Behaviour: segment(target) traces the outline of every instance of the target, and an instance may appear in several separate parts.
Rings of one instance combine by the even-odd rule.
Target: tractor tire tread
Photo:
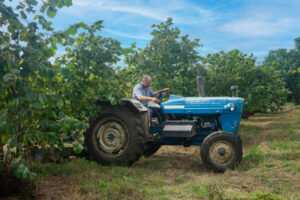
[[[215,132],[208,135],[204,140],[201,146],[200,154],[202,161],[206,168],[211,169],[215,172],[222,172],[226,171],[227,168],[234,169],[234,168],[238,162],[239,163],[241,159],[242,155],[242,144],[238,142],[239,139],[235,136],[229,133],[220,131],[219,132]],[[230,141],[235,149],[235,156],[233,162],[230,163],[225,166],[219,166],[214,164],[210,159],[209,155],[209,151],[210,145],[215,141],[220,139]]]
[[[139,116],[127,107],[117,106],[111,106],[109,109],[105,108],[101,114],[100,118],[97,119],[90,123],[90,127],[85,133],[85,145],[87,150],[87,154],[94,160],[104,165],[110,164],[125,165],[130,165],[139,160],[139,158],[143,155],[143,151],[145,144],[145,135],[142,122],[139,118]],[[126,124],[129,134],[129,138],[134,141],[128,141],[130,143],[123,154],[116,158],[112,159],[99,154],[99,153],[93,142],[93,133],[94,129],[98,122],[106,116],[114,116],[118,118]]]

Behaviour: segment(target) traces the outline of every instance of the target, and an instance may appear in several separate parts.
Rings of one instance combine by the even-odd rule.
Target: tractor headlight
[[[233,103],[229,103],[224,106],[225,110],[230,111],[234,111],[235,109],[235,104]]]

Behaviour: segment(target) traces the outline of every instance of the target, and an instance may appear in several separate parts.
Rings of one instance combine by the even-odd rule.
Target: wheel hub
[[[213,162],[218,165],[224,166],[231,162],[234,158],[235,154],[235,151],[233,146],[230,142],[223,140],[218,141],[214,142],[210,149],[210,155],[212,162]]]
[[[123,127],[119,122],[113,121],[109,121],[105,123],[98,129],[97,134],[97,140],[101,149],[102,150],[106,153],[112,154],[116,154],[121,150],[125,148],[126,144],[126,135],[125,131]]]
[[[109,134],[107,139],[112,142],[115,138],[115,135],[112,133]]]
[[[225,156],[226,152],[224,148],[220,148],[219,150],[218,148],[218,154],[221,156]]]

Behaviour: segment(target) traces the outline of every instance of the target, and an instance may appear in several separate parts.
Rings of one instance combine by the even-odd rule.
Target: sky
[[[294,47],[294,39],[300,36],[300,0],[73,0],[73,6],[60,9],[53,21],[54,28],[63,29],[74,23],[83,21],[88,24],[92,24],[95,20],[104,20],[104,28],[101,33],[104,36],[111,37],[120,41],[123,47],[129,47],[131,43],[136,42],[137,47],[142,48],[148,44],[151,39],[151,25],[165,21],[168,17],[172,17],[174,22],[174,27],[178,27],[181,31],[182,35],[188,34],[191,39],[199,38],[203,47],[199,48],[200,55],[205,55],[223,50],[228,51],[234,49],[238,49],[245,53],[253,53],[256,58],[261,62],[271,49],[285,48],[289,49]]]

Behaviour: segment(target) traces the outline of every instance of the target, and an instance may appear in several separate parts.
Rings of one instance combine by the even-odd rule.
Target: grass
[[[119,166],[102,166],[94,162],[78,158],[65,161],[59,164],[53,163],[35,163],[33,167],[35,171],[39,172],[39,178],[37,184],[44,195],[48,196],[60,194],[59,199],[202,199],[253,200],[263,200],[300,199],[300,109],[294,107],[277,114],[259,114],[242,121],[239,131],[242,137],[244,154],[241,164],[234,170],[229,170],[222,174],[215,174],[205,168],[202,163],[199,155],[200,151],[198,147],[164,146],[155,154],[149,158],[142,158],[131,167]],[[50,182],[58,187],[49,187]]]

